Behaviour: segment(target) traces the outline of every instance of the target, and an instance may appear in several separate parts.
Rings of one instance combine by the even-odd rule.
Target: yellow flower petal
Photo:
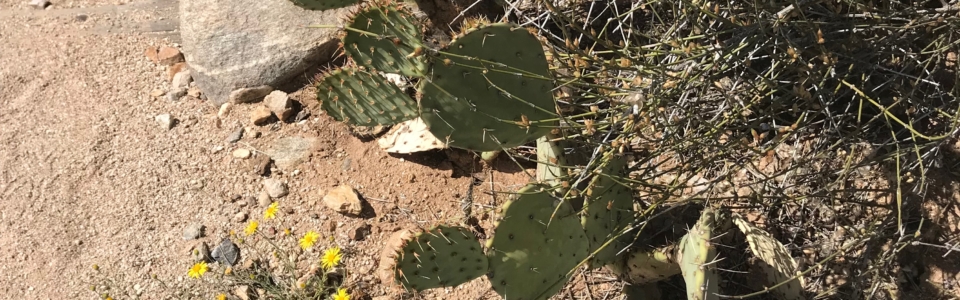
[[[257,221],[251,221],[245,229],[244,232],[247,236],[254,234],[257,230],[259,225]]]
[[[340,252],[340,247],[335,247],[329,249],[324,252],[321,261],[321,266],[326,269],[331,269],[337,266],[342,258]]]
[[[278,202],[274,202],[265,210],[264,214],[264,218],[269,220],[275,218],[278,208],[279,203]]]
[[[350,300],[350,296],[347,292],[346,289],[341,289],[343,288],[339,289],[338,289],[337,293],[334,295],[333,299],[336,300]]]
[[[191,268],[188,273],[189,276],[193,278],[200,278],[208,269],[208,265],[204,262],[201,262],[194,264]]]
[[[311,230],[306,233],[303,238],[300,239],[299,243],[302,249],[306,250],[307,249],[311,248],[319,238],[319,234],[314,231]]]

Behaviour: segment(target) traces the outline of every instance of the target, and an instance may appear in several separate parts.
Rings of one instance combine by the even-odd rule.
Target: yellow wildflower
[[[329,249],[324,252],[321,261],[321,266],[326,269],[331,269],[337,266],[341,260],[340,247],[335,247]]]
[[[284,231],[284,235],[288,236],[291,235],[291,230],[290,228],[286,228]]]
[[[272,219],[276,217],[276,215],[278,208],[279,203],[278,202],[274,202],[265,210],[264,214],[264,218],[267,219]]]
[[[227,298],[226,294],[222,293],[218,295],[216,299],[219,300],[226,300]]]
[[[303,238],[302,237],[299,241],[301,248],[305,250],[311,248],[319,238],[319,234],[311,230],[306,233]]]
[[[333,300],[350,300],[350,296],[347,292],[346,289],[341,289],[338,289],[337,293],[333,296]]]
[[[251,221],[248,225],[244,231],[245,234],[249,236],[250,235],[254,234],[257,230],[259,225],[257,221]]]
[[[199,262],[194,265],[191,268],[188,273],[189,276],[195,278],[200,278],[208,269],[208,265],[204,262]]]

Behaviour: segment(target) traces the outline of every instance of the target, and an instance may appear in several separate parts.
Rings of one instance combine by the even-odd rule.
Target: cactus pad
[[[402,7],[390,4],[368,6],[353,15],[342,37],[342,46],[346,53],[359,65],[371,69],[389,73],[398,73],[408,76],[422,76],[426,70],[426,66],[419,54],[425,49],[422,43],[422,31],[415,18]]]
[[[437,139],[427,130],[426,126],[420,118],[416,118],[396,125],[384,136],[378,139],[378,145],[388,153],[399,153],[403,154],[440,149],[444,149],[445,145]]]
[[[590,266],[597,268],[614,261],[619,253],[627,244],[629,236],[625,235],[618,236],[622,231],[630,226],[635,219],[632,194],[629,186],[620,183],[617,178],[624,178],[628,175],[625,168],[626,160],[622,157],[618,157],[612,152],[607,152],[600,163],[599,172],[591,181],[585,192],[586,203],[581,222],[590,243],[590,251],[595,253]]]
[[[563,167],[565,164],[563,149],[554,142],[550,141],[551,135],[546,135],[537,139],[537,170],[536,177],[539,182],[545,184],[552,186],[559,186],[562,180],[567,177],[566,171]]]
[[[337,120],[360,126],[390,125],[414,118],[418,115],[416,101],[405,94],[393,84],[388,82],[382,76],[351,68],[334,70],[326,75],[317,83],[317,97],[323,110]]]
[[[760,260],[753,266],[758,267],[764,281],[764,286],[769,287],[790,280],[785,284],[770,291],[779,299],[786,300],[795,300],[806,299],[803,294],[803,277],[792,279],[797,268],[797,264],[783,244],[778,241],[767,232],[752,225],[747,221],[739,217],[734,217],[733,221],[745,235],[751,251]]]
[[[294,5],[310,10],[325,10],[332,9],[341,8],[356,4],[360,2],[360,0],[290,0]]]
[[[437,227],[409,236],[402,242],[400,249],[389,249],[385,251],[395,251],[394,278],[403,288],[420,291],[431,288],[455,286],[477,278],[485,274],[488,269],[487,259],[479,242],[471,231],[461,227],[436,226]]]
[[[709,208],[705,208],[699,220],[680,241],[678,252],[680,269],[686,284],[686,291],[688,300],[695,300],[718,299],[718,276],[715,263],[716,250],[711,241],[713,236],[712,232],[715,225],[715,216],[713,210]]]
[[[641,252],[630,253],[624,263],[625,267],[623,271],[626,278],[631,284],[642,284],[656,282],[681,273],[680,267],[675,259],[676,244],[664,247]]]
[[[506,23],[501,23],[468,29],[435,57],[432,65],[433,75],[422,82],[421,116],[437,138],[445,141],[449,146],[477,151],[499,150],[524,144],[544,135],[556,126],[556,108],[552,92],[554,87],[541,43],[533,34],[526,30]]]
[[[588,242],[573,210],[568,203],[555,199],[546,191],[546,187],[538,185],[529,185],[518,191],[519,197],[504,204],[501,220],[492,239],[488,241],[490,270],[487,276],[494,290],[505,299],[522,300],[547,299],[560,290],[569,279],[568,275],[587,255]]]

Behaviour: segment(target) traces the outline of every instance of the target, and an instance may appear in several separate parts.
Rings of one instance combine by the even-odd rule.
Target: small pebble
[[[169,114],[162,114],[156,116],[155,119],[163,128],[168,129],[168,130],[173,128],[174,124],[174,118]]]
[[[245,159],[250,157],[251,153],[249,149],[247,149],[240,148],[233,151],[232,154],[235,158]]]
[[[202,236],[205,226],[199,223],[192,223],[187,225],[184,229],[183,234],[183,240],[191,240],[196,239]]]
[[[233,132],[226,138],[226,142],[231,143],[235,143],[241,139],[243,135],[244,131],[243,127],[239,128]]]
[[[229,113],[232,107],[232,104],[228,102],[229,103],[224,103],[220,108],[218,112],[218,117],[221,118],[225,118]]]
[[[239,223],[245,222],[247,218],[247,214],[244,212],[239,212],[233,217],[234,222]]]
[[[288,188],[286,184],[277,179],[272,178],[268,178],[263,181],[263,185],[265,190],[271,198],[280,198],[288,194]]]
[[[265,207],[269,206],[272,202],[272,201],[268,193],[264,190],[263,192],[262,190],[258,196],[257,202],[260,207]]]

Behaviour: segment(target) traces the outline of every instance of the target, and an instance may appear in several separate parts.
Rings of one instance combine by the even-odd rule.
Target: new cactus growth
[[[770,291],[779,299],[786,300],[799,300],[806,299],[803,294],[803,277],[792,279],[797,268],[797,264],[783,244],[778,241],[767,232],[752,225],[748,221],[736,216],[732,220],[745,235],[751,251],[760,260],[755,265],[764,280],[763,284],[768,287],[787,282]]]
[[[347,68],[332,71],[324,76],[317,84],[317,97],[323,109],[336,120],[362,126],[390,125],[416,118],[417,114],[416,101],[405,94],[393,84],[388,82],[381,76],[357,69]]]
[[[342,46],[346,53],[359,65],[371,70],[417,77],[424,74],[426,67],[421,55],[424,50],[422,42],[422,32],[419,24],[413,16],[402,7],[391,4],[368,6],[353,15],[342,37]]]
[[[621,233],[632,224],[635,218],[631,188],[616,179],[626,177],[625,158],[617,156],[612,152],[607,152],[601,160],[597,173],[585,191],[585,203],[581,222],[590,242],[590,251],[595,254],[591,262],[591,267],[598,268],[614,261],[620,252],[627,244],[628,240]]]
[[[461,227],[437,226],[437,227],[409,236],[401,243],[401,249],[385,251],[395,251],[394,280],[405,288],[419,291],[432,288],[454,286],[464,283],[484,275],[488,269],[487,259],[479,242],[471,231]]]
[[[558,200],[550,195],[543,185],[529,185],[519,190],[517,198],[504,204],[501,215],[503,219],[497,224],[496,231],[492,239],[488,241],[488,256],[490,264],[490,271],[487,275],[495,291],[503,298],[514,300],[526,300],[547,299],[560,290],[569,279],[568,273],[574,269],[587,255],[588,242],[573,210],[567,202]]]
[[[325,10],[332,9],[341,8],[356,4],[362,0],[290,0],[294,5],[310,10]]]
[[[686,292],[689,300],[719,299],[718,294],[718,277],[715,265],[713,261],[716,255],[716,250],[711,241],[715,224],[715,216],[712,208],[705,208],[699,220],[680,241],[677,254],[682,275],[686,284]]]
[[[555,143],[550,141],[551,135],[546,135],[537,139],[537,180],[541,183],[553,186],[559,186],[563,180],[567,177],[567,171],[562,167],[566,164],[563,154],[563,149]]]
[[[477,151],[490,151],[514,147],[534,140],[544,135],[555,127],[557,116],[552,92],[554,87],[541,43],[534,35],[525,29],[504,23],[472,27],[432,58],[432,75],[421,82],[421,116],[435,136],[451,146]]]

